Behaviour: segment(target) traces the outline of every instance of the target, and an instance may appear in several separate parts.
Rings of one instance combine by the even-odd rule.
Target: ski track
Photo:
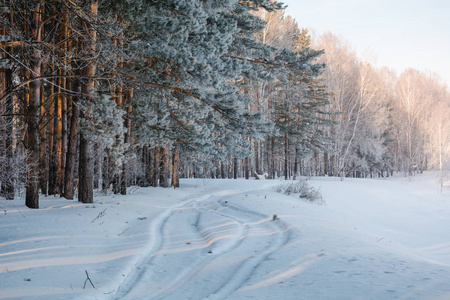
[[[134,267],[128,270],[128,275],[111,298],[115,299],[224,299],[244,285],[257,267],[272,254],[287,244],[291,237],[291,233],[287,225],[283,222],[236,205],[230,205],[226,200],[245,192],[225,191],[220,193],[205,195],[199,198],[185,201],[169,208],[154,221],[151,229],[152,237],[147,247],[135,262]],[[189,286],[193,284],[202,288],[193,291]]]

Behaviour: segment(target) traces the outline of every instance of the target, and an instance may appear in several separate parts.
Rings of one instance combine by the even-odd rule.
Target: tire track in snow
[[[224,299],[245,284],[255,269],[273,253],[282,248],[290,240],[290,234],[286,225],[280,221],[273,221],[272,218],[237,206],[231,206],[224,199],[225,194],[231,197],[229,191],[218,194],[205,196],[197,200],[186,201],[166,211],[152,227],[153,242],[151,248],[143,254],[136,264],[136,270],[132,271],[121,286],[116,294],[114,299]]]
[[[286,245],[292,237],[288,227],[284,222],[277,220],[272,220],[273,222],[269,221],[272,226],[277,230],[275,241],[258,255],[249,257],[239,269],[237,273],[232,275],[227,282],[223,284],[221,288],[205,299],[224,299],[229,296],[235,291],[245,284],[255,270],[272,254]],[[219,204],[227,207],[232,211],[238,214],[245,214],[258,218],[256,219],[271,220],[272,218],[259,213],[236,206],[228,205],[222,201]]]
[[[137,258],[135,261],[127,271],[127,275],[124,281],[118,288],[116,292],[112,295],[112,299],[121,299],[127,295],[135,284],[146,270],[140,267],[146,263],[150,263],[153,257],[153,254],[159,250],[163,241],[163,228],[164,226],[177,208],[181,208],[188,205],[195,200],[190,199],[172,206],[157,217],[152,223],[150,231],[150,239],[148,244]],[[206,200],[212,195],[206,195],[197,200],[200,201]]]

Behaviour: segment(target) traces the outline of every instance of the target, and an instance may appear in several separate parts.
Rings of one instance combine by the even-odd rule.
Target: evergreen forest
[[[68,0],[1,0],[0,9],[0,197],[10,200],[23,196],[28,208],[39,208],[39,195],[53,195],[92,204],[95,193],[126,194],[130,186],[179,188],[179,178],[246,178],[257,177],[294,179],[300,176],[387,177],[396,174],[410,175],[427,170],[445,170],[450,154],[450,91],[438,75],[410,69],[398,75],[387,67],[379,69],[357,56],[350,44],[331,33],[314,36],[285,13],[283,3],[267,0]]]

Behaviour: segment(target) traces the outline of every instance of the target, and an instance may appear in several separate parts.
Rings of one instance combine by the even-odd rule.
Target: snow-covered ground
[[[287,196],[275,192],[274,188],[280,181],[190,179],[181,181],[181,189],[131,188],[127,196],[97,196],[93,206],[52,197],[40,198],[40,210],[26,209],[22,200],[0,201],[0,299],[291,299],[450,299],[450,196],[440,196],[436,174],[428,173],[414,178],[363,179],[312,178],[310,184],[320,189],[327,205],[309,204],[293,195]],[[88,274],[95,289],[87,279]]]

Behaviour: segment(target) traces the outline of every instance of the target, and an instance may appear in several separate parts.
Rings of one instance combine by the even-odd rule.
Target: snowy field
[[[320,189],[327,205],[318,205],[305,202],[293,195],[287,196],[275,192],[274,188],[280,181],[213,180],[203,179],[181,180],[181,189],[143,188],[130,188],[127,196],[98,196],[91,205],[50,197],[40,199],[41,210],[30,210],[25,207],[22,200],[0,201],[0,299],[279,299],[450,299],[450,195],[440,195],[436,174],[429,173],[412,178],[365,179],[312,178],[310,184]]]

